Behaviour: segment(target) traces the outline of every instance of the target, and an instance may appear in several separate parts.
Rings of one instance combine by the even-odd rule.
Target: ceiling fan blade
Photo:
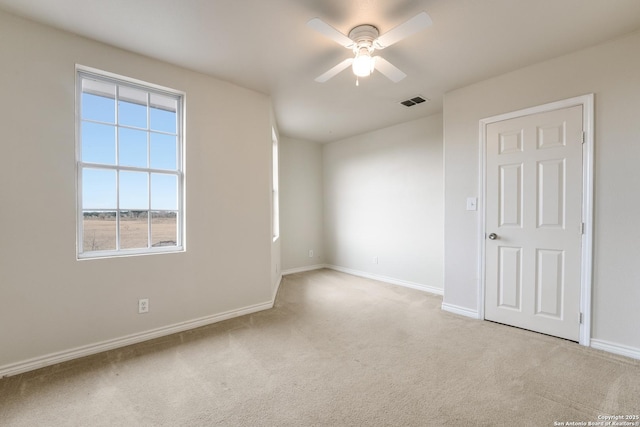
[[[378,36],[377,43],[378,47],[381,49],[392,45],[401,40],[413,34],[423,30],[432,25],[432,21],[429,15],[423,11],[407,21],[395,27],[379,37]]]
[[[400,70],[392,64],[380,56],[375,57],[375,69],[377,70],[388,78],[395,83],[399,82],[406,77],[406,74]]]
[[[323,83],[338,74],[342,71],[350,66],[353,62],[353,58],[347,58],[332,68],[315,79],[316,82]]]
[[[344,47],[349,48],[353,47],[354,41],[330,25],[318,18],[313,18],[307,22],[307,26],[315,30],[325,36],[333,40]]]

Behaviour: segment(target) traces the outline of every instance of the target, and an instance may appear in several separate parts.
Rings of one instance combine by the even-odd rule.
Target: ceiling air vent
[[[415,105],[425,102],[430,100],[426,98],[421,96],[416,96],[416,97],[403,101],[399,103],[407,107],[411,107]]]

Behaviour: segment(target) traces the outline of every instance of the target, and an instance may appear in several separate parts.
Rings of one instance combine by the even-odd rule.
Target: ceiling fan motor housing
[[[374,41],[378,38],[379,34],[378,30],[375,26],[369,25],[360,25],[355,27],[349,32],[348,37],[355,42],[354,51],[356,53],[361,49],[366,47],[371,53],[376,46],[374,46]]]

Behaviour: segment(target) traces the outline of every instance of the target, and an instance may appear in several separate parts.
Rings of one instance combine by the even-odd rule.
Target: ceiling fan
[[[369,76],[375,69],[394,82],[398,82],[406,77],[405,73],[380,56],[373,56],[374,51],[383,49],[392,45],[403,39],[428,27],[433,23],[430,17],[426,12],[421,12],[412,18],[381,35],[375,26],[366,24],[354,27],[347,36],[319,18],[314,18],[306,22],[308,26],[346,48],[353,50],[354,57],[346,59],[316,78],[315,81],[321,83],[325,82],[350,66],[356,76],[356,85],[360,84],[358,78]]]

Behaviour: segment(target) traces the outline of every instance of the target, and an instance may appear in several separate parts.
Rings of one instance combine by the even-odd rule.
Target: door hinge
[[[583,313],[581,312],[579,316],[579,323],[582,324],[583,324]]]
[[[586,132],[584,131],[582,131],[581,140],[581,141],[583,145],[586,141]]]
[[[581,234],[584,235],[585,233],[585,224],[583,221],[581,224]]]

